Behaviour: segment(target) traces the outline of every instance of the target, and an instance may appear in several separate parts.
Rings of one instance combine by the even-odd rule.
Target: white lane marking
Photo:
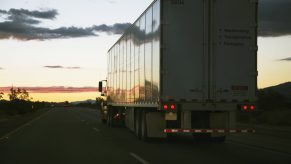
[[[88,126],[89,123],[85,121],[85,120],[80,117],[75,117],[82,122],[85,122]]]
[[[86,121],[81,119],[81,118],[79,119],[81,122],[85,122]]]
[[[97,131],[95,132],[100,132],[100,130],[96,128],[93,128],[93,130]]]
[[[48,111],[42,114],[36,118],[32,120],[17,128],[11,131],[4,135],[5,136],[0,137],[0,141],[5,140],[3,139],[8,139],[10,136],[24,128],[31,125],[32,123],[38,120],[42,117],[46,116],[50,111],[51,113],[51,110]]]
[[[148,164],[150,163],[140,157],[134,153],[130,152],[129,155],[130,155],[136,159],[143,164]]]

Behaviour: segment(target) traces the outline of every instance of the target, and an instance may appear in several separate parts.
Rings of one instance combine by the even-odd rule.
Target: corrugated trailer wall
[[[155,1],[125,33],[108,52],[109,69],[108,70],[108,99],[109,103],[114,104],[157,104],[159,100],[160,90],[160,0]]]

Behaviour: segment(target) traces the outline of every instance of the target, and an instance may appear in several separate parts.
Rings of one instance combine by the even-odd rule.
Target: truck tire
[[[107,113],[107,106],[103,106],[102,104],[100,111],[101,122],[104,124],[108,123],[107,122],[108,116],[107,115],[109,114],[105,114],[105,108]]]
[[[147,133],[147,124],[146,115],[146,111],[142,111],[141,116],[141,139],[144,141],[148,141],[149,139]]]
[[[119,127],[125,127],[125,117],[124,113],[123,115],[124,111],[123,109],[120,109],[116,112],[119,113],[120,117],[118,120],[114,120],[116,121],[116,126]]]
[[[112,125],[112,121],[111,110],[108,110],[107,119],[107,123],[108,127],[111,127]]]
[[[119,110],[115,108],[110,108],[112,109],[108,110],[108,120],[109,124],[108,122],[109,127],[122,127],[122,126],[124,122],[123,120],[117,119],[113,117],[116,116],[117,113],[121,113],[120,112]]]
[[[140,115],[140,111],[138,109],[135,113],[135,117],[134,115],[135,119],[134,118],[135,123],[135,134],[139,140],[140,138],[141,140],[141,121],[140,117],[141,119]]]

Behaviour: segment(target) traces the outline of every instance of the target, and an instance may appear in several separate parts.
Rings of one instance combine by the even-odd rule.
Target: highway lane
[[[132,164],[161,163],[291,163],[291,154],[282,153],[232,142],[228,142],[221,144],[202,141],[195,141],[185,138],[179,138],[167,140],[163,140],[146,143],[138,140],[131,131],[125,128],[110,128],[102,124],[98,117],[98,111],[90,109],[80,108],[55,108],[23,127],[18,129],[13,133],[9,135],[7,139],[0,141],[0,160],[2,164],[18,164],[22,163],[37,164],[41,163],[43,164],[60,163],[64,164],[69,163],[83,164],[100,163],[123,163]]]

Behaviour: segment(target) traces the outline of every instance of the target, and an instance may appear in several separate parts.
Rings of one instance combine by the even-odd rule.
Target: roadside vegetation
[[[101,103],[103,100],[102,98],[98,97],[97,96],[96,101],[92,102],[94,101],[89,101],[89,100],[81,102],[74,104],[74,106],[78,107],[82,107],[96,109],[100,109]]]
[[[270,89],[271,90],[263,90],[259,91],[259,96],[258,94],[259,99],[258,104],[260,109],[256,117],[257,122],[273,125],[284,126],[291,126],[291,98],[284,95],[274,90]]]
[[[88,108],[98,109],[97,108],[96,104],[89,102],[84,102],[80,103],[73,106],[79,107],[83,107]]]
[[[277,126],[291,126],[291,98],[287,95],[282,94],[279,92],[273,89],[263,89],[258,91],[258,102],[257,111],[256,111],[252,113],[239,112],[238,116],[238,120],[241,122],[245,122],[257,124],[263,124]]]
[[[25,114],[34,112],[42,108],[49,107],[50,105],[50,103],[46,102],[38,102],[40,101],[33,102],[31,97],[30,97],[28,92],[24,89],[18,88],[17,89],[11,88],[10,91],[9,95],[8,93],[9,100],[5,100],[3,99],[4,95],[5,94],[1,92],[0,95],[0,118],[18,115],[23,115]]]

